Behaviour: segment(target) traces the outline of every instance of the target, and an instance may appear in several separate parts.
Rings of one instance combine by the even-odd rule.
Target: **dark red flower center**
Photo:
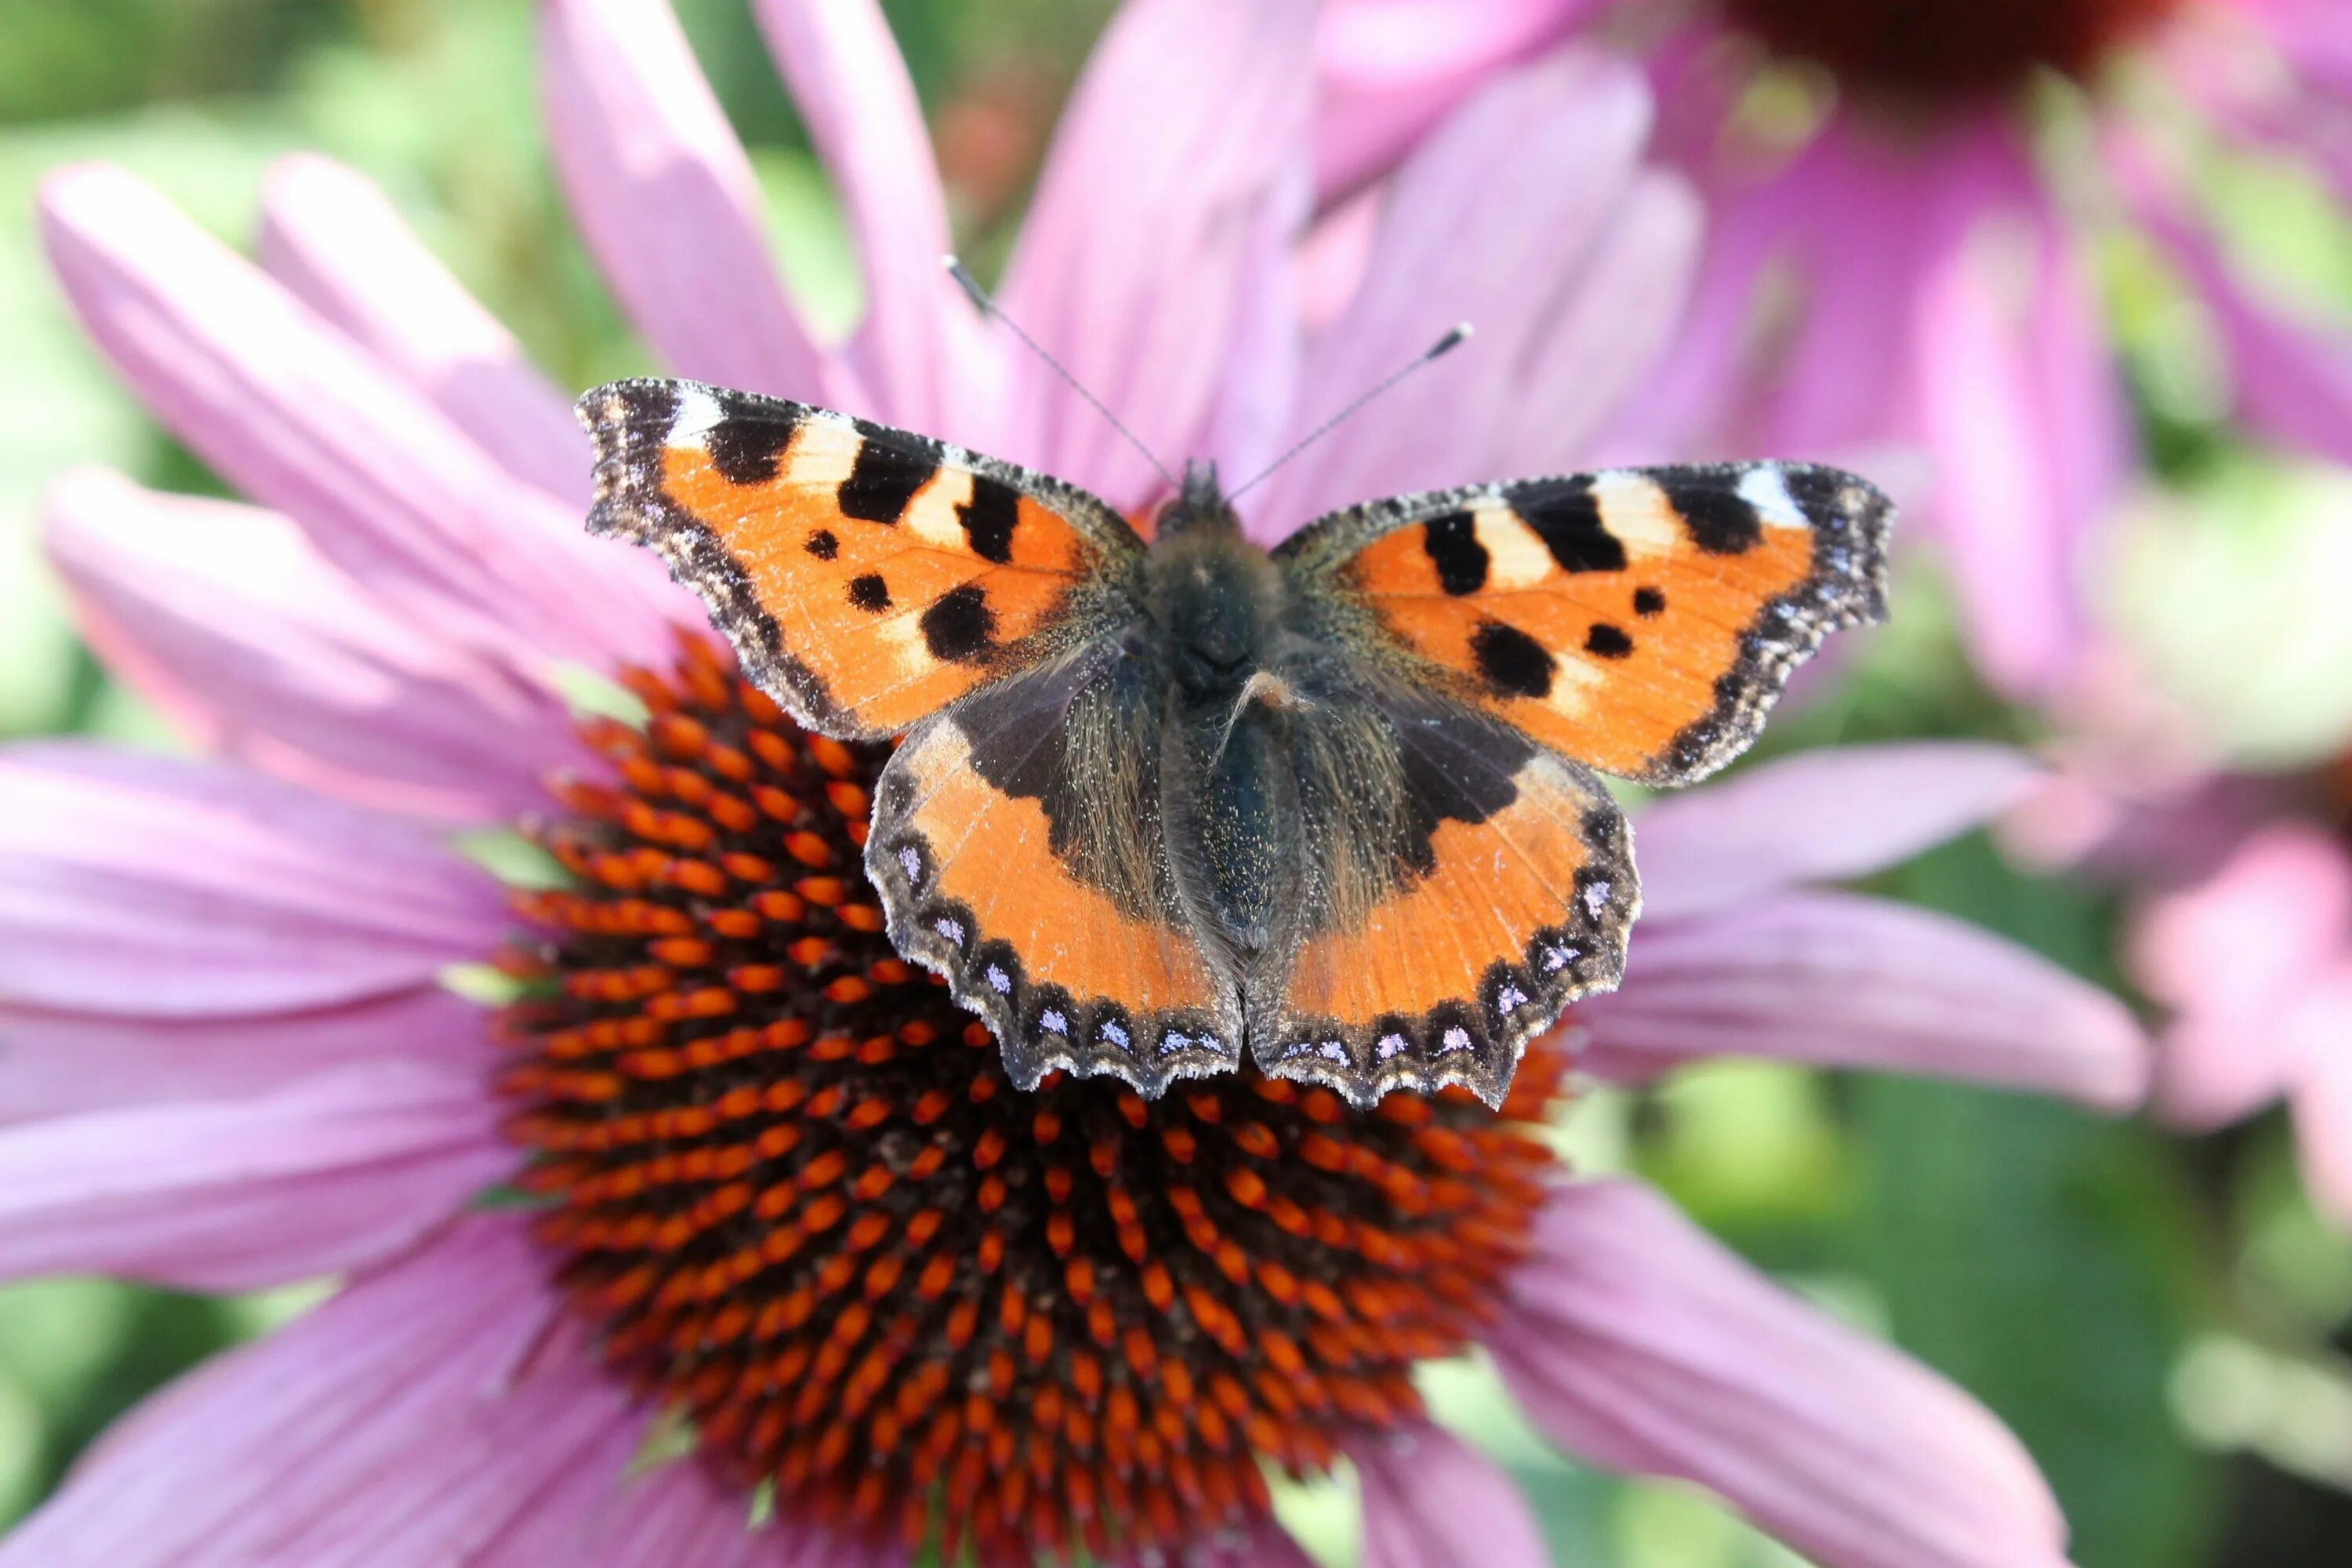
[[[558,786],[568,817],[541,836],[572,878],[565,889],[520,895],[541,940],[514,967],[531,993],[504,1013],[510,1136],[533,1155],[520,1180],[548,1204],[538,1226],[570,1299],[598,1326],[604,1354],[653,1401],[689,1417],[704,1458],[742,1487],[772,1486],[778,1510],[1000,1562],[1081,1547],[1095,1553],[1173,1547],[1266,1513],[1262,1462],[1302,1475],[1323,1469],[1353,1437],[1418,1411],[1411,1365],[1462,1350],[1523,1249],[1552,1159],[1532,1127],[1559,1089],[1564,1061],[1547,1047],[1529,1052],[1500,1119],[1465,1098],[1395,1096],[1362,1115],[1328,1093],[1247,1073],[1181,1088],[1154,1103],[1101,1079],[1013,1089],[986,1027],[894,953],[859,860],[873,784],[888,752],[807,736],[700,643],[670,676],[629,678],[652,716],[644,730],[599,721],[584,730],[614,776]]]
[[[1982,98],[2011,90],[2040,67],[2079,78],[2087,75],[2116,47],[2141,34],[2179,6],[2180,0],[1722,0],[1736,23],[1778,49],[1818,60],[1852,88],[1899,100],[1945,101]]]

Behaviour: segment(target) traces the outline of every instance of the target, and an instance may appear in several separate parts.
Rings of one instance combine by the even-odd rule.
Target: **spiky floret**
[[[888,752],[804,734],[706,642],[692,643],[673,672],[627,677],[651,715],[643,729],[601,721],[583,727],[611,776],[557,783],[565,816],[541,832],[571,885],[518,896],[538,936],[512,964],[530,993],[503,1015],[509,1135],[533,1156],[520,1181],[548,1205],[537,1225],[564,1289],[646,1397],[688,1416],[703,1458],[742,1486],[773,1485],[777,1509],[1002,1562],[1051,1550],[1174,1547],[1265,1514],[1262,1464],[1315,1473],[1356,1437],[1419,1411],[1411,1365],[1462,1350],[1522,1251],[1552,1160],[1530,1125],[1558,1091],[1564,1063],[1547,1047],[1529,1052],[1500,1119],[1465,1096],[1392,1095],[1372,1113],[1250,1070],[1149,1103],[1116,1085],[1050,1079],[1033,1094],[1013,1089],[986,1027],[888,947],[880,908],[858,869],[873,784]]]

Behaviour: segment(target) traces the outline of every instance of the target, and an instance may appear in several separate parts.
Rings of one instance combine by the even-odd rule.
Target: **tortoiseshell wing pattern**
[[[1777,463],[1612,471],[1410,496],[1331,513],[1267,556],[1243,539],[1213,482],[1185,485],[1150,550],[1112,507],[1070,485],[953,446],[825,410],[689,383],[638,380],[597,389],[580,406],[598,450],[593,530],[653,546],[705,600],[752,679],[811,728],[844,739],[904,738],[878,784],[866,858],[900,951],[940,973],[994,1031],[1022,1087],[1057,1070],[1117,1076],[1146,1094],[1252,1059],[1267,1073],[1327,1084],[1361,1106],[1393,1089],[1462,1085],[1499,1104],[1522,1048],[1579,997],[1616,984],[1640,898],[1625,821],[1596,774],[1679,785],[1710,773],[1746,748],[1791,671],[1832,629],[1880,618],[1888,502],[1866,482],[1833,469]]]

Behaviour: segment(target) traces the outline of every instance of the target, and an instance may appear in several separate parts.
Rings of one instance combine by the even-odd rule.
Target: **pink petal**
[[[2352,858],[2332,835],[2315,825],[2284,822],[2266,826],[2239,846],[2208,880],[2153,902],[2138,921],[2128,950],[2135,977],[2151,995],[2179,1007],[2222,1012],[2253,1008],[2326,966],[2352,942]]]
[[[552,153],[576,220],[620,302],[673,373],[778,395],[828,403],[843,401],[845,385],[826,362],[784,291],[764,237],[756,177],[667,5],[641,0],[552,0],[541,9],[542,93]]]
[[[1286,467],[1250,504],[1252,531],[1271,541],[1325,510],[1379,495],[1442,487],[1493,476],[1505,433],[1556,414],[1547,467],[1568,468],[1591,431],[1576,427],[1590,409],[1529,405],[1535,389],[1574,390],[1564,367],[1584,346],[1560,338],[1560,323],[1583,319],[1577,272],[1625,215],[1650,118],[1650,100],[1636,70],[1621,61],[1580,51],[1497,80],[1426,142],[1397,176],[1366,273],[1351,303],[1309,351],[1296,428],[1303,434],[1428,347],[1448,327],[1467,319],[1476,334],[1445,359],[1419,371]],[[1656,304],[1645,295],[1627,303],[1635,316]],[[1519,462],[1535,459],[1523,445],[1509,454]]]
[[[2263,14],[2278,42],[2295,63],[2338,98],[2352,100],[2352,19],[2329,0],[2262,0],[2253,7]]]
[[[1265,1521],[1234,1530],[1222,1531],[1208,1540],[1187,1542],[1176,1561],[1183,1568],[1314,1568],[1314,1561],[1276,1522]],[[1114,1559],[1112,1568],[1167,1568],[1171,1560],[1167,1552],[1156,1548]]]
[[[515,1215],[469,1218],[399,1263],[352,1286],[289,1328],[208,1364],[152,1400],[110,1434],[54,1497],[0,1544],[0,1568],[409,1568],[419,1563],[468,1563],[587,1464],[612,1464],[618,1434],[640,1426],[621,1384],[598,1373],[575,1338],[549,1331],[557,1310],[544,1266]]]
[[[2279,1018],[2303,1001],[2303,989],[2264,998],[2260,1009],[2225,1013],[2192,1013],[2174,1018],[2157,1041],[2157,1117],[2179,1130],[2210,1131],[2252,1115],[2292,1088],[2305,1066],[2292,1036],[2279,1026]]]
[[[1361,1485],[1363,1513],[1363,1568],[1546,1568],[1551,1560],[1534,1516],[1508,1476],[1492,1462],[1436,1426],[1423,1423],[1376,1436],[1353,1450]]]
[[[2339,1228],[2352,1233],[2352,963],[2347,963],[2326,990],[2310,997],[2296,1023],[2310,1042],[2307,1066],[2292,1100],[2302,1168],[2314,1202]]]
[[[1904,395],[1910,326],[1923,277],[1957,248],[1987,199],[1982,136],[1972,124],[1913,142],[1877,134],[1877,128],[1845,116],[1832,121],[1781,177],[1746,188],[1733,199],[1753,205],[1797,264],[1803,313],[1755,417],[1751,439],[1777,456],[1819,456],[1850,444],[1910,432],[1911,407]]]
[[[1802,212],[1776,182],[1760,189],[1728,189],[1710,193],[1702,252],[1676,335],[1612,414],[1590,461],[1627,464],[1657,461],[1663,454],[1702,458],[1739,446],[1734,413],[1751,377],[1747,363],[1755,341],[1760,286],[1790,243],[1791,217]],[[1848,374],[1860,382],[1871,380],[1860,365],[1849,363]]]
[[[2067,1095],[2107,1110],[2126,1110],[2146,1093],[2148,1043],[2130,1014],[2113,997],[2025,949],[1965,923],[1904,905],[1849,894],[1786,894],[1696,919],[1641,925],[1632,944],[1623,989],[1578,1005],[1573,1021],[1592,1031],[1587,1065],[1605,1074],[1645,1078],[1690,1058],[1738,1054],[1948,1077]]]
[[[642,566],[614,542],[588,538],[571,509],[510,478],[442,413],[276,284],[218,244],[135,178],[118,169],[87,164],[52,174],[42,186],[42,214],[50,256],[63,288],[93,338],[167,426],[241,489],[299,522],[325,554],[417,625],[530,672],[564,658],[603,667],[615,657],[663,659],[671,649],[667,611],[675,597],[649,597]]]
[[[2237,0],[2226,6],[2189,8],[2161,39],[2158,53],[2173,85],[2231,138],[2277,154],[2314,164],[2345,200],[2352,201],[2352,29],[2336,0]]]
[[[516,1167],[517,1155],[499,1143],[481,1061],[456,1066],[383,1061],[338,1068],[249,1098],[126,1107],[0,1129],[0,1278],[101,1272],[203,1291],[248,1290],[365,1267],[401,1251]]]
[[[1937,510],[1941,542],[1956,578],[1978,658],[1994,683],[2012,691],[2044,690],[2081,658],[2086,635],[2083,576],[2085,539],[2116,496],[2130,450],[2120,388],[2108,360],[2088,266],[2020,152],[2004,183],[1987,189],[1988,219],[2011,210],[2030,225],[2030,243],[2020,257],[1980,254],[1988,244],[1958,248],[1925,279],[1917,304],[1916,351],[1927,435],[1938,460]],[[2031,268],[2031,294],[2014,300],[1997,267],[2011,260]]]
[[[56,481],[42,508],[51,558],[74,595],[77,626],[114,673],[164,711],[196,742],[335,795],[381,807],[470,822],[504,821],[545,805],[544,773],[578,754],[570,716],[552,689],[518,683],[507,668],[423,631],[364,592],[283,517],[233,503],[151,492],[113,473],[83,468]]]
[[[1316,149],[1317,184],[1326,198],[1350,189],[1393,164],[1494,74],[1531,56],[1582,24],[1601,5],[1597,0],[1343,0],[1326,5],[1317,41],[1319,99]]]
[[[1646,170],[1630,184],[1615,215],[1572,275],[1564,277],[1550,318],[1517,367],[1519,381],[1479,471],[1495,476],[1532,475],[1594,465],[1597,432],[1613,419],[1633,390],[1661,371],[1664,348],[1688,306],[1706,216],[1696,191],[1681,177]]]
[[[872,0],[760,0],[756,13],[810,136],[835,183],[860,250],[867,310],[850,345],[850,355],[875,417],[982,445],[992,431],[975,426],[981,340],[973,311],[940,264],[950,246],[944,196],[920,106],[881,10]]]
[[[2045,1485],[2018,1442],[1968,1395],[1887,1346],[1853,1332],[1773,1285],[1647,1190],[1628,1182],[1599,1182],[1560,1187],[1540,1213],[1534,1254],[1514,1277],[1511,1306],[1488,1342],[1507,1383],[1533,1421],[1564,1448],[1611,1468],[1688,1479],[1707,1487],[1825,1568],[2062,1568],[2065,1526]]]
[[[1988,821],[2026,795],[2038,774],[2026,757],[2004,748],[1965,742],[1921,742],[1835,748],[1758,765],[1697,790],[1661,796],[1636,817],[1636,862],[1642,877],[1645,916],[1653,922],[1684,918],[1729,907],[1792,884],[1857,877],[1886,868]]]
[[[751,1524],[748,1497],[716,1484],[705,1468],[690,1458],[670,1461],[643,1474],[622,1473],[631,1456],[625,1448],[613,1462],[576,1466],[502,1538],[466,1568],[898,1568],[909,1560],[906,1552],[831,1536],[813,1525],[781,1520],[759,1529]]]
[[[566,396],[528,363],[519,343],[456,279],[409,228],[377,185],[352,168],[315,154],[297,153],[274,164],[263,184],[260,250],[267,268],[296,296],[413,382],[512,475],[584,511],[588,501],[593,456]]]
[[[2204,882],[2153,900],[2136,920],[2126,940],[2127,963],[2139,987],[2179,1015],[2167,1037],[2159,1086],[2161,1109],[2168,1119],[2191,1128],[2210,1128],[2241,1118],[2273,1098],[2300,1075],[2315,1042],[2293,1021],[2352,956],[2352,859],[2329,834],[2314,826],[2287,823],[2266,827],[2241,845]]]
[[[1004,281],[1005,310],[1171,468],[1204,451],[1212,413],[1229,377],[1237,330],[1253,306],[1244,291],[1262,277],[1266,225],[1290,231],[1303,222],[1314,7],[1301,0],[1138,0],[1121,10],[1097,47],[1065,115]],[[1135,505],[1162,488],[1150,464],[1044,366],[1026,355],[1014,358],[1010,454],[1097,489],[1118,505]],[[1212,92],[1169,92],[1169,82],[1217,83]]]
[[[2143,226],[2158,240],[2201,299],[2226,350],[2239,416],[2259,434],[2274,441],[2340,462],[2352,461],[2352,331],[2315,321],[2300,321],[2258,298],[2231,268],[2212,231],[2192,214],[2184,196],[2165,187],[2144,152],[2112,145]]]
[[[23,744],[0,754],[0,1003],[126,1016],[194,1017],[327,1006],[431,986],[443,967],[489,954],[509,923],[499,885],[405,824],[227,766],[60,743]]]
[[[1256,230],[1247,242],[1233,331],[1222,378],[1199,443],[1215,463],[1226,484],[1239,486],[1264,470],[1279,457],[1297,396],[1305,352],[1306,267],[1302,258],[1301,215],[1297,198],[1304,195],[1297,181],[1286,179],[1283,192],[1259,205]]]
[[[479,1006],[427,982],[410,989],[331,1007],[171,1019],[0,1005],[0,1126],[127,1106],[243,1099],[265,1094],[309,1075],[370,1059],[457,1062],[478,1073],[482,1068],[483,1026]]]

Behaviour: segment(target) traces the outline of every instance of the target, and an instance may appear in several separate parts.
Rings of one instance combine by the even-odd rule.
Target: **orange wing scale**
[[[904,765],[917,802],[906,821],[928,840],[939,868],[929,890],[970,910],[979,930],[1016,948],[1033,984],[1057,986],[1075,996],[1107,998],[1136,1015],[1218,1006],[1221,993],[1195,941],[1163,921],[1137,918],[1103,892],[1079,882],[1049,847],[1050,825],[1037,802],[998,794],[971,769],[968,746],[951,726],[927,728],[908,748]]]
[[[1341,569],[1341,581],[1399,644],[1451,674],[1458,690],[1549,746],[1604,772],[1653,783],[1686,783],[1721,765],[1746,745],[1789,671],[1833,627],[1879,616],[1884,497],[1849,476],[1794,467],[1758,465],[1744,468],[1614,472],[1570,481],[1537,481],[1433,499],[1452,503],[1373,539]]]
[[[1428,839],[1432,868],[1339,926],[1309,934],[1292,964],[1284,1000],[1286,1044],[1271,1066],[1282,1075],[1328,1082],[1361,1104],[1400,1087],[1428,1090],[1456,1082],[1497,1103],[1528,1037],[1557,1018],[1561,996],[1612,987],[1618,978],[1624,932],[1639,909],[1639,892],[1621,816],[1597,779],[1545,753],[1532,752],[1510,779],[1511,803],[1478,822],[1443,821]]]
[[[804,722],[846,739],[894,733],[977,689],[1033,663],[1108,552],[1137,548],[1126,526],[1090,498],[957,447],[824,410],[682,383],[625,382],[599,391],[582,405],[598,442],[597,501],[589,526],[655,546],[708,601],[757,682],[794,706]]]

